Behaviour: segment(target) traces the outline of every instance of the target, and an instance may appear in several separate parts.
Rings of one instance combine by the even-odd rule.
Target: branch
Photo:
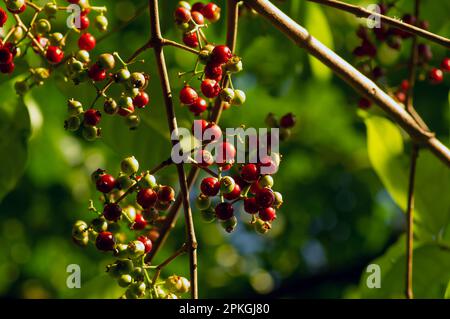
[[[154,45],[153,47],[156,59],[157,66],[163,93],[166,110],[168,125],[170,132],[178,132],[178,128],[173,103],[170,85],[163,49],[163,40],[161,33],[159,19],[158,4],[158,0],[149,0],[150,25],[151,37],[151,41]],[[197,244],[193,220],[189,199],[189,193],[184,168],[182,163],[176,165],[177,169],[185,217],[187,237],[186,244],[189,252],[190,268],[191,294],[191,298],[198,299],[197,261]],[[173,140],[172,142],[174,146],[177,142]]]
[[[308,1],[317,3],[338,9],[352,14],[360,18],[377,17],[383,22],[387,24],[407,32],[427,39],[433,42],[443,46],[449,49],[450,47],[450,39],[437,35],[426,30],[422,29],[410,24],[405,23],[401,21],[357,6],[334,0],[308,0]]]
[[[332,70],[358,92],[367,98],[375,104],[379,105],[396,122],[407,132],[416,143],[427,146],[443,163],[450,167],[450,150],[430,133],[419,126],[409,113],[398,104],[395,100],[382,90],[372,81],[322,43],[309,34],[307,30],[299,25],[275,6],[267,0],[245,0],[246,3],[267,19],[277,28],[286,35],[298,45],[302,47],[318,59]]]

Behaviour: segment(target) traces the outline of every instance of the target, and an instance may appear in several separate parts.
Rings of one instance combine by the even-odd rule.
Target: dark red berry
[[[110,221],[116,221],[121,217],[122,211],[121,207],[117,204],[113,203],[108,203],[110,204],[106,204],[103,211],[103,215],[105,218],[106,219]]]
[[[208,98],[213,98],[217,96],[220,92],[220,87],[218,82],[214,80],[210,79],[206,79],[202,81],[201,86],[201,90],[204,96]]]
[[[443,74],[442,70],[435,68],[431,69],[431,70],[429,74],[429,77],[432,83],[437,84],[441,83],[443,80]]]
[[[192,19],[195,23],[199,25],[203,25],[204,23],[204,17],[200,12],[196,11],[192,11],[191,14]]]
[[[255,197],[250,197],[252,198],[248,198],[244,199],[244,209],[247,213],[252,214],[256,214],[259,210],[259,205],[258,205]]]
[[[427,62],[431,60],[432,60],[433,56],[430,46],[422,43],[418,45],[418,53],[421,60],[426,63]]]
[[[4,26],[4,25],[8,19],[8,16],[6,11],[1,8],[0,9],[0,28]]]
[[[190,86],[186,86],[182,88],[180,92],[180,99],[181,103],[188,105],[192,104],[193,103],[197,100],[198,96],[197,92],[192,88]]]
[[[59,47],[55,46],[49,46],[47,49],[46,56],[47,60],[51,63],[53,64],[57,64],[61,62],[64,57],[64,52]]]
[[[207,196],[214,196],[218,194],[220,187],[220,183],[217,178],[211,177],[207,177],[202,180],[200,187],[202,193]]]
[[[205,70],[205,77],[208,79],[216,80],[218,82],[222,79],[223,71],[223,70],[220,64],[214,63],[208,63],[205,67],[204,72]]]
[[[247,164],[243,166],[240,173],[243,180],[249,183],[252,183],[256,181],[259,177],[259,169],[257,165],[253,164]]]
[[[191,11],[195,11],[200,12],[202,11],[205,5],[205,4],[201,2],[197,2],[193,4],[191,8]]]
[[[8,12],[9,11],[14,14],[20,14],[24,12],[25,11],[27,6],[26,5],[25,3],[24,5],[22,5],[19,9],[15,10],[13,10],[8,8]]]
[[[152,189],[150,188],[146,188],[140,190],[137,195],[137,203],[142,207],[145,209],[152,207],[153,207],[158,199],[157,193]]]
[[[447,57],[443,59],[441,63],[441,67],[444,72],[450,72],[450,58],[447,58]]]
[[[397,91],[395,94],[396,99],[401,103],[404,103],[406,100],[406,95],[404,91]]]
[[[1,47],[0,50],[0,64],[8,64],[12,62],[13,60],[13,55],[9,49],[5,47]]]
[[[230,203],[224,202],[223,203],[219,203],[215,208],[216,217],[221,220],[227,220],[234,216],[234,209]]]
[[[365,98],[360,98],[360,100],[358,102],[358,107],[365,110],[366,109],[370,108],[371,104],[370,100],[369,100]]]
[[[410,86],[409,81],[405,79],[405,80],[402,81],[400,87],[402,91],[406,91],[408,90]]]
[[[80,27],[77,29],[81,30],[84,30],[88,28],[90,24],[90,22],[89,18],[85,15],[82,14],[80,17]]]
[[[86,125],[95,126],[99,123],[101,119],[101,112],[95,109],[88,109],[84,114],[84,122]]]
[[[10,62],[9,64],[0,64],[0,72],[6,74],[10,74],[14,71],[15,67],[15,66],[14,62]]]
[[[103,193],[108,193],[112,191],[114,189],[116,182],[113,176],[109,174],[103,174],[105,175],[101,175],[97,180],[96,184],[97,190]]]
[[[175,10],[174,14],[175,20],[179,23],[188,23],[191,18],[191,12],[187,9],[183,7],[179,7]]]
[[[199,43],[197,35],[195,32],[188,32],[184,34],[183,39],[183,43],[190,47],[194,48],[198,47]]]
[[[241,187],[236,183],[232,191],[229,193],[223,195],[225,199],[230,200],[234,200],[240,197],[241,191]]]
[[[421,20],[419,23],[419,27],[425,30],[428,30],[429,28],[429,21],[427,20]]]
[[[275,198],[274,194],[272,190],[268,188],[262,188],[256,192],[256,196],[255,197],[258,205],[263,208],[270,207],[274,203],[275,199]]]
[[[94,36],[89,33],[85,33],[81,35],[78,41],[78,47],[82,50],[90,51],[94,49],[96,45],[96,40]]]
[[[175,197],[175,192],[173,188],[169,186],[161,186],[158,191],[157,196],[158,196],[158,200],[165,202],[169,202],[174,201]]]
[[[236,150],[233,144],[232,144],[228,142],[221,142],[223,143],[219,143],[216,149],[215,160],[218,165],[221,165],[229,163],[234,161],[234,158],[236,154]]]
[[[113,236],[114,235],[110,232],[100,232],[97,237],[96,240],[96,248],[102,251],[110,251],[114,249],[115,242]]]
[[[133,105],[138,108],[144,108],[149,102],[149,97],[147,93],[143,91],[141,91],[133,100]]]
[[[137,213],[139,214],[136,214],[134,222],[132,228],[135,230],[141,230],[145,228],[147,224],[147,222],[143,216],[144,215]]]
[[[94,64],[89,68],[88,73],[88,75],[93,81],[98,82],[102,81],[106,79],[106,70],[102,69],[98,64]]]
[[[296,122],[296,117],[293,113],[289,113],[285,115],[280,119],[280,126],[283,128],[290,128],[294,126],[295,126]]]
[[[67,0],[69,3],[73,4],[77,4],[81,1],[79,0]]]
[[[267,207],[259,210],[259,216],[261,220],[268,222],[270,222],[276,219],[276,211],[275,209],[271,207]]]
[[[215,46],[211,54],[211,59],[214,63],[221,64],[225,63],[232,57],[232,53],[230,49],[225,45],[217,45],[219,46]]]
[[[212,2],[210,2],[203,7],[201,11],[205,18],[213,22],[217,21],[220,17],[220,12],[221,10],[219,6]]]
[[[208,104],[204,98],[199,97],[194,103],[189,105],[189,110],[197,116],[207,110]]]
[[[145,253],[149,253],[152,249],[152,240],[149,238],[145,236],[140,236],[136,239],[143,243],[145,247]]]

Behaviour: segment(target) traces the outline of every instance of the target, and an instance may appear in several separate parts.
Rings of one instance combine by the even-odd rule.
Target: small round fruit
[[[109,174],[102,174],[97,180],[96,184],[97,190],[103,193],[107,193],[111,192],[114,188],[116,183],[115,184],[115,180],[113,176]]]
[[[225,102],[230,103],[231,103],[234,98],[234,90],[230,88],[225,88],[220,91],[220,99]]]
[[[241,191],[241,186],[240,188],[239,184],[235,183],[233,190],[229,193],[223,195],[225,199],[230,200],[234,200],[240,197]]]
[[[94,109],[88,109],[84,114],[84,124],[86,125],[95,126],[100,123],[101,118],[101,114],[98,110]]]
[[[112,98],[107,98],[104,103],[104,107],[103,109],[105,113],[111,115],[115,114],[118,110],[117,102]]]
[[[208,209],[211,205],[211,201],[209,197],[203,194],[200,194],[196,199],[196,207],[200,210],[204,210]]]
[[[140,92],[133,100],[133,105],[138,108],[144,108],[149,102],[149,98],[148,94],[144,91],[140,91]]]
[[[95,242],[97,249],[98,249],[102,251],[112,251],[114,247],[115,243],[113,235],[111,232],[100,232],[97,237],[96,240],[96,244]]]
[[[233,191],[236,184],[233,178],[229,176],[226,176],[220,179],[220,192],[223,194],[227,194],[232,192]]]
[[[256,192],[256,196],[255,197],[258,205],[263,208],[270,207],[274,203],[275,199],[275,197],[273,191],[269,188],[262,188]]]
[[[208,106],[208,104],[205,99],[204,99],[200,97],[196,99],[194,103],[190,104],[188,107],[190,112],[197,116],[207,110]]]
[[[283,202],[283,198],[281,193],[277,192],[274,192],[275,200],[273,204],[273,207],[277,209],[278,209],[282,206]]]
[[[213,98],[219,95],[220,91],[220,87],[218,82],[214,80],[210,79],[206,79],[202,81],[201,86],[201,90],[204,96],[208,98]]]
[[[175,10],[174,15],[176,22],[181,23],[188,23],[191,18],[191,13],[189,9],[183,7],[179,7]]]
[[[57,64],[61,62],[64,57],[64,53],[61,48],[60,48],[56,46],[49,46],[47,49],[46,56],[47,60],[51,63],[53,64]]]
[[[271,229],[270,224],[264,221],[259,218],[257,218],[254,224],[254,228],[257,233],[261,234],[265,234]]]
[[[213,196],[217,195],[220,189],[220,183],[217,178],[213,177],[207,177],[202,180],[200,187],[203,194],[207,196]]]
[[[221,221],[221,225],[227,233],[230,233],[234,231],[236,227],[238,222],[237,223],[237,218],[234,216],[232,216],[232,217],[224,221]]]
[[[158,200],[165,202],[170,202],[174,201],[175,197],[175,192],[173,188],[169,186],[161,186],[157,192]]]
[[[211,22],[215,22],[219,20],[220,18],[220,16],[221,8],[214,3],[212,2],[210,2],[203,7],[201,11],[205,18]]]
[[[145,76],[143,73],[139,72],[134,72],[130,75],[130,79],[129,80],[132,86],[132,87],[140,89],[144,87],[147,81]]]
[[[114,80],[119,83],[125,82],[126,81],[130,79],[131,75],[130,71],[128,69],[124,68],[123,68],[119,70],[114,74]]]
[[[234,210],[233,206],[229,203],[225,202],[221,203],[219,203],[215,208],[216,217],[220,220],[227,220],[234,216]]]
[[[232,53],[230,49],[225,45],[219,45],[215,47],[212,52],[211,59],[214,63],[221,64],[225,63],[232,57]]]
[[[107,75],[106,72],[106,70],[102,69],[98,64],[94,64],[89,68],[88,73],[88,75],[93,81],[98,82],[105,80]]]
[[[132,278],[130,275],[121,275],[118,280],[118,284],[119,286],[124,288],[129,286],[132,282],[133,279]]]
[[[180,92],[180,100],[182,104],[184,104],[189,105],[193,103],[198,99],[198,95],[196,91],[192,88],[189,86],[185,86]]]
[[[296,117],[293,113],[289,113],[285,115],[280,119],[280,126],[283,128],[290,128],[295,126],[296,122]]]
[[[240,106],[244,104],[246,100],[246,96],[244,92],[241,90],[234,90],[234,97],[232,101],[231,100],[231,104]]]
[[[139,180],[139,186],[143,188],[149,188],[154,189],[157,185],[156,178],[148,172],[146,172],[143,177]]]
[[[158,199],[157,193],[152,189],[150,188],[144,188],[139,191],[137,195],[137,203],[145,209],[152,207],[153,207]]]
[[[136,239],[140,241],[144,244],[145,250],[146,255],[148,253],[152,250],[152,242],[149,237],[144,236],[140,236]]]
[[[209,61],[204,70],[205,74],[205,77],[208,79],[219,81],[222,79],[223,71],[221,64],[214,63]]]
[[[128,247],[129,255],[135,258],[141,256],[145,254],[145,244],[138,240],[134,240],[134,241],[129,242]]]
[[[369,100],[365,98],[360,98],[358,102],[358,107],[361,109],[365,110],[370,108],[371,104],[370,100]]]
[[[443,80],[443,74],[442,70],[435,68],[433,68],[429,73],[429,77],[432,83],[437,84],[441,83]]]
[[[441,63],[441,69],[445,72],[450,72],[450,58],[447,57],[443,59]]]
[[[276,219],[276,211],[274,208],[270,207],[265,207],[267,208],[260,209],[259,212],[259,217],[264,221],[270,222]]]
[[[252,214],[256,214],[259,210],[259,206],[256,201],[256,198],[254,197],[250,197],[245,199],[244,200],[244,209],[247,213]]]
[[[204,23],[204,15],[197,11],[191,11],[191,17],[195,24],[199,25],[203,25]]]
[[[141,230],[145,228],[147,224],[147,222],[143,216],[142,214],[136,214],[134,222],[132,228],[135,230]]]
[[[122,160],[120,165],[121,167],[121,171],[126,174],[131,175],[137,173],[139,169],[139,163],[135,157],[133,155]]]
[[[78,47],[82,50],[90,51],[94,49],[96,45],[96,40],[94,36],[89,33],[85,33],[81,35],[78,41]]]
[[[120,219],[122,213],[122,209],[119,204],[113,203],[109,203],[105,205],[103,212],[103,216],[104,216],[106,220],[110,221],[114,221],[114,222]]]
[[[105,218],[101,217],[99,217],[94,219],[93,219],[91,223],[93,228],[96,232],[102,232],[107,230],[108,226],[108,224]]]
[[[241,176],[246,182],[251,183],[255,182],[259,177],[259,169],[257,165],[249,163],[251,164],[249,164],[244,165],[241,169],[241,173],[240,171]]]
[[[114,68],[115,66],[115,59],[113,55],[108,53],[105,53],[100,55],[97,62],[101,68],[110,70]]]
[[[72,237],[77,240],[82,240],[83,238],[88,236],[88,228],[89,228],[87,223],[81,220],[77,220],[79,221],[76,221],[72,228]]]
[[[184,34],[183,39],[183,43],[188,46],[192,48],[195,48],[199,46],[199,43],[197,35],[195,32],[188,32]]]

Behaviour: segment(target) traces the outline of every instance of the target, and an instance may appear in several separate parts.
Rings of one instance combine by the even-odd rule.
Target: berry
[[[229,233],[233,232],[236,227],[238,222],[236,217],[234,216],[224,221],[221,221],[220,225],[221,225],[226,232]]]
[[[241,105],[245,103],[246,97],[245,93],[241,90],[234,90],[234,97],[231,103],[235,105]]]
[[[223,72],[221,65],[222,64],[211,63],[211,62],[207,64],[204,70],[206,79],[210,79],[215,80],[219,82],[222,78]]]
[[[217,45],[213,50],[211,55],[211,59],[214,63],[221,64],[225,63],[232,57],[232,53],[230,49],[227,46],[223,45]]]
[[[270,188],[274,185],[274,181],[272,177],[273,176],[267,175],[263,175],[258,181],[258,185],[262,188],[266,187]]]
[[[441,83],[443,80],[443,74],[442,70],[435,68],[433,68],[429,73],[429,77],[432,83],[437,84]]]
[[[100,232],[97,237],[96,240],[96,244],[95,242],[97,249],[98,249],[102,251],[112,251],[114,247],[115,243],[112,232]]]
[[[8,19],[8,16],[6,11],[4,11],[1,7],[0,10],[0,28],[4,26],[4,25]]]
[[[251,214],[255,214],[257,213],[259,209],[259,205],[258,205],[255,197],[250,197],[252,198],[248,198],[244,199],[244,209],[247,213]]]
[[[425,61],[425,63],[429,61],[433,58],[433,55],[430,46],[429,46],[425,44],[419,44],[417,48],[419,56],[424,63]]]
[[[96,186],[97,190],[103,193],[107,193],[111,192],[114,188],[116,183],[114,178],[112,175],[108,174],[103,174],[97,179]]]
[[[450,58],[447,58],[447,57],[443,59],[441,63],[441,67],[444,72],[450,72]]]
[[[191,18],[191,12],[187,8],[181,7],[179,7],[175,10],[174,15],[176,22],[181,23],[188,23]]]
[[[141,230],[145,228],[147,224],[147,222],[143,216],[142,214],[136,214],[136,215],[132,228],[135,230]]]
[[[195,32],[188,32],[184,34],[183,39],[183,43],[190,47],[194,48],[198,47],[199,43],[197,35]]]
[[[0,72],[6,74],[10,74],[14,71],[15,67],[15,64],[12,62],[11,62],[7,64],[0,64]]]
[[[200,194],[196,199],[196,207],[201,210],[205,210],[209,208],[211,204],[211,201],[209,197],[203,194]]]
[[[219,203],[215,208],[216,217],[221,220],[227,220],[234,216],[234,209],[230,203],[224,202],[223,203]]]
[[[151,239],[145,236],[140,236],[136,239],[143,243],[145,247],[145,253],[149,253],[152,249],[152,243]]]
[[[84,30],[88,28],[90,24],[90,21],[87,15],[81,15],[80,18],[80,26],[77,28],[80,30]]]
[[[200,187],[202,193],[207,196],[214,196],[218,194],[220,187],[220,183],[217,178],[211,177],[207,177],[202,180]]]
[[[197,2],[193,4],[192,7],[191,11],[195,11],[200,12],[202,11],[205,5],[205,4],[201,2]]]
[[[283,198],[281,193],[277,192],[274,192],[275,200],[273,206],[274,207],[277,209],[278,209],[282,206],[283,202]]]
[[[130,76],[130,82],[134,88],[136,88],[140,89],[144,87],[147,81],[146,77],[143,73],[139,72],[133,72]]]
[[[402,91],[407,91],[409,89],[410,85],[408,80],[403,80],[401,83],[400,87]]]
[[[296,117],[293,113],[289,113],[285,115],[280,119],[280,126],[283,128],[290,128],[294,126],[295,126],[296,122]]]
[[[134,107],[132,98],[127,96],[121,96],[118,102],[118,108],[119,106],[118,114],[122,116],[126,117],[134,112],[135,108]]]
[[[120,165],[121,167],[121,171],[126,174],[129,175],[131,175],[137,173],[139,169],[139,163],[134,156],[130,156],[132,157],[128,157],[122,160]]]
[[[268,222],[270,222],[276,219],[276,211],[275,209],[271,207],[267,207],[260,210],[259,211],[259,216],[261,220]]]
[[[201,86],[201,90],[205,97],[209,98],[213,98],[217,96],[220,92],[220,87],[218,82],[214,80],[208,79],[206,79],[202,81]]]
[[[191,14],[192,20],[198,25],[203,25],[204,23],[204,17],[200,12],[196,11],[192,11]]]
[[[218,143],[216,147],[216,153],[215,160],[218,165],[223,165],[234,161],[234,158],[236,154],[236,150],[232,143],[227,142]]]
[[[135,258],[136,258],[145,254],[145,244],[138,240],[134,240],[134,241],[129,242],[127,249],[130,255],[130,257]]]
[[[174,201],[175,197],[175,192],[173,188],[169,186],[161,186],[158,191],[157,196],[158,196],[158,200],[165,202],[170,202]]]
[[[236,184],[233,178],[229,176],[226,176],[220,179],[220,190],[222,194],[227,194],[232,192],[233,191]]]
[[[1,47],[3,48],[0,48],[0,64],[8,64],[12,62],[13,60],[13,55],[9,49],[5,47]]]
[[[110,204],[106,204],[103,211],[103,215],[107,221],[116,221],[121,217],[122,211],[121,207],[117,204],[113,203],[108,203]]]
[[[214,159],[212,155],[209,151],[205,150],[199,150],[196,154],[194,158],[194,159],[198,164],[198,165],[202,167],[206,167],[210,166],[214,164]]]
[[[93,81],[98,82],[102,81],[106,79],[106,71],[103,69],[97,64],[93,64],[88,71],[88,75]]]
[[[78,41],[78,47],[82,50],[90,51],[94,49],[96,45],[96,40],[94,36],[89,33],[85,33],[81,35]]]
[[[360,98],[358,102],[358,107],[365,110],[366,109],[370,108],[371,104],[370,100],[369,100],[365,98]]]
[[[401,91],[397,91],[395,94],[396,99],[401,103],[404,103],[406,100],[406,96],[405,92]]]
[[[88,109],[84,114],[84,124],[92,126],[95,126],[100,122],[101,118],[101,114],[98,110],[94,109]]]
[[[97,63],[101,68],[110,70],[114,68],[116,63],[113,55],[108,53],[104,53],[99,56]]]
[[[258,179],[259,175],[259,169],[257,165],[253,164],[247,164],[243,166],[241,170],[241,176],[246,182],[250,183],[254,182]]]
[[[185,86],[180,92],[180,99],[181,103],[188,105],[192,104],[198,99],[198,95],[196,91],[192,88],[189,86]]]
[[[193,113],[197,116],[207,110],[208,104],[205,99],[199,97],[199,98],[196,99],[194,103],[189,105],[189,111]]]
[[[133,99],[133,105],[138,108],[144,108],[149,102],[149,97],[147,93],[143,91],[139,91],[141,92]]]
[[[145,209],[149,208],[155,205],[155,204],[158,199],[157,193],[153,190],[150,188],[144,188],[139,191],[137,195],[137,203]]]
[[[219,94],[221,101],[229,103],[231,103],[234,98],[234,90],[230,88],[224,88],[226,89],[222,89]]]
[[[232,191],[228,193],[223,195],[225,199],[230,200],[234,200],[240,197],[241,191],[241,186],[240,188],[239,184],[235,183],[234,187]]]
[[[256,192],[256,196],[255,196],[257,204],[261,207],[264,208],[272,206],[275,200],[275,198],[274,194],[272,190],[268,188],[262,188]]]
[[[94,22],[95,26],[100,32],[104,32],[107,31],[108,25],[109,24],[108,20],[104,15],[100,14],[101,15],[96,16]]]
[[[130,71],[128,69],[124,68],[122,68],[116,73],[115,73],[113,77],[116,82],[121,83],[126,81],[130,79],[131,75]]]
[[[214,3],[210,2],[203,7],[201,11],[205,18],[212,22],[215,22],[219,20],[220,18],[220,12],[221,10],[219,6],[218,6]]]

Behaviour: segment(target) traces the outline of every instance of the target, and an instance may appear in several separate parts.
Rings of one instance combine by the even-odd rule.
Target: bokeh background
[[[329,298],[402,297],[404,281],[404,240],[405,219],[401,209],[406,203],[406,181],[410,143],[405,135],[376,108],[363,113],[357,109],[358,96],[339,79],[287,39],[264,20],[246,11],[240,19],[237,52],[243,59],[245,71],[235,77],[234,85],[247,93],[247,104],[224,111],[222,127],[250,126],[263,128],[265,115],[270,111],[280,116],[288,112],[294,112],[299,120],[291,138],[281,146],[283,157],[281,168],[275,177],[275,188],[283,194],[285,203],[271,232],[266,236],[258,235],[241,222],[234,233],[227,235],[217,223],[204,224],[194,210],[199,243],[200,297]],[[87,208],[89,199],[97,195],[89,177],[91,172],[100,166],[117,173],[120,159],[133,153],[145,168],[153,167],[167,157],[170,146],[160,88],[151,51],[142,56],[146,63],[133,66],[135,70],[146,70],[152,77],[149,89],[151,104],[143,113],[143,122],[139,129],[131,133],[120,119],[105,117],[103,124],[103,138],[91,143],[64,131],[63,124],[66,114],[66,100],[71,96],[88,104],[96,92],[88,85],[74,87],[65,83],[57,72],[44,86],[35,88],[25,98],[26,109],[22,107],[12,88],[13,78],[0,76],[0,167],[0,296],[20,298],[116,298],[124,292],[105,272],[105,266],[113,260],[109,255],[100,253],[94,247],[80,248],[72,243],[70,233],[74,220],[93,218]],[[443,298],[450,278],[450,261],[448,223],[450,194],[448,169],[424,151],[419,159],[417,237],[421,243],[417,245],[414,276],[416,296]],[[351,51],[359,44],[355,32],[361,21],[350,15],[299,0],[275,1],[282,9],[346,59],[355,63]],[[449,141],[449,76],[442,85],[434,86],[425,81],[418,82],[415,94],[417,109],[430,126],[445,143]],[[128,26],[113,34],[97,46],[95,53],[117,51],[126,58],[147,40],[149,24],[146,12]],[[410,41],[405,41],[400,51],[391,50],[384,44],[379,44],[378,62],[389,70],[387,85],[394,88],[407,76]],[[448,37],[450,33],[449,1],[429,1],[422,4],[422,17],[430,21],[430,30]],[[111,28],[121,24],[140,10],[145,1],[98,1],[92,3],[107,5]],[[183,84],[175,74],[192,68],[195,59],[189,54],[169,47],[165,50],[174,92]],[[164,36],[181,42],[181,36],[173,24],[172,13],[177,1],[161,1],[161,16]],[[366,267],[376,258],[382,269],[382,289],[368,290],[365,285]],[[162,261],[181,244],[184,238],[184,226],[182,218],[155,262]],[[82,289],[67,289],[67,264],[80,264],[82,272]],[[214,43],[223,43],[225,38],[225,20],[207,28],[207,35]],[[175,273],[188,276],[187,256],[178,259],[164,271],[164,275]],[[412,10],[412,1],[398,1],[390,15],[400,16]],[[176,109],[180,126],[189,127],[193,117],[177,103]],[[176,185],[176,171],[171,167],[158,174],[159,181]],[[40,60],[30,54],[18,65],[19,71],[39,64]],[[432,45],[435,66],[449,52]],[[365,6],[371,2],[347,1]],[[28,143],[26,133],[29,128],[31,132]],[[64,28],[62,18],[57,28]],[[225,1],[217,1],[225,9]],[[199,187],[194,187],[193,199]]]

